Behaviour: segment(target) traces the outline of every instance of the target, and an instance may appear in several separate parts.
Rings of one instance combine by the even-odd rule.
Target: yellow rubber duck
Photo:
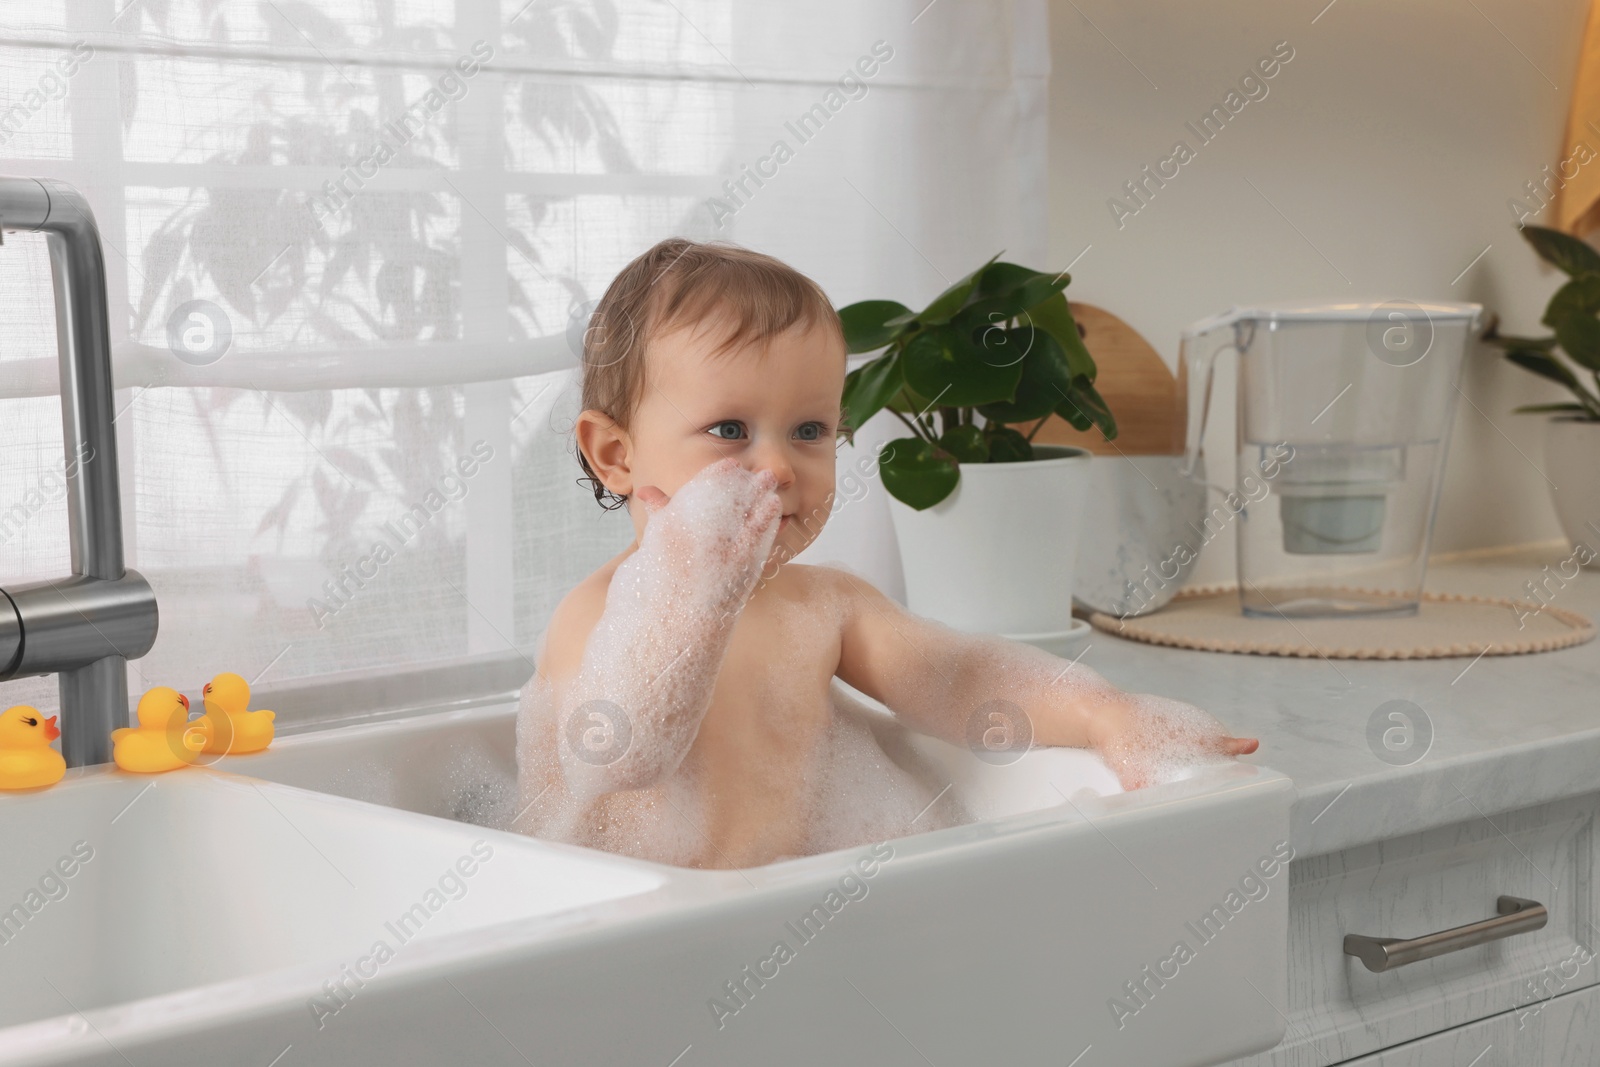
[[[35,707],[19,705],[0,713],[0,790],[32,789],[54,784],[63,777],[66,767],[63,757],[50,746],[50,742],[60,735],[55,715],[44,719]]]
[[[114,763],[123,770],[140,773],[156,773],[169,771],[192,764],[197,760],[204,743],[204,733],[188,720],[189,700],[170,687],[160,686],[148,690],[140,699],[136,712],[138,726],[117,729],[112,732]]]
[[[251,694],[249,684],[239,674],[224,672],[216,675],[202,690],[206,713],[195,722],[203,729],[206,740],[203,751],[209,754],[247,754],[264,750],[273,741],[275,712],[268,710],[248,711]]]

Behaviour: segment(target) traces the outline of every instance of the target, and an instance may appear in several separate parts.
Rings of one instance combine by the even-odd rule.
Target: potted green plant
[[[1526,405],[1514,409],[1519,413],[1548,413],[1545,447],[1547,475],[1555,487],[1552,496],[1561,524],[1574,548],[1587,548],[1585,563],[1593,563],[1600,548],[1600,454],[1600,253],[1583,241],[1556,230],[1532,225],[1522,227],[1523,236],[1542,259],[1560,269],[1570,279],[1550,298],[1541,322],[1553,331],[1553,336],[1536,338],[1501,336],[1492,324],[1484,339],[1504,350],[1507,360],[1565,387],[1573,395],[1570,401]]]
[[[1107,440],[1116,436],[1115,418],[1093,385],[1097,372],[1063,293],[1071,278],[999,261],[998,255],[915,312],[892,300],[868,300],[839,309],[849,353],[883,352],[848,375],[843,397],[846,427],[856,429],[881,410],[890,410],[911,432],[882,446],[878,458],[905,571],[908,605],[913,611],[962,629],[1023,636],[1058,635],[1072,630],[1071,597],[1079,512],[1091,456],[1084,449],[1033,444],[1031,439],[1051,416],[1058,415],[1082,431],[1096,426]]]

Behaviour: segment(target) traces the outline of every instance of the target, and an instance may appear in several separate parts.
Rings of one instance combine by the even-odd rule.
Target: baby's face
[[[829,514],[835,485],[835,462],[846,358],[837,336],[820,327],[795,326],[765,347],[711,353],[723,336],[720,324],[699,324],[652,339],[646,359],[646,388],[630,422],[633,486],[655,486],[670,496],[702,469],[723,458],[733,458],[750,471],[770,470],[775,474],[783,515],[771,558],[781,562],[793,558],[817,536]],[[645,511],[635,498],[629,502],[636,531],[642,533]]]

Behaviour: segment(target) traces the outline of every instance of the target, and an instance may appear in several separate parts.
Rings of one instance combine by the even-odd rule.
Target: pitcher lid
[[[1329,303],[1294,301],[1259,304],[1246,307],[1236,306],[1225,312],[1193,324],[1184,330],[1184,336],[1196,336],[1235,322],[1249,320],[1272,322],[1288,321],[1301,322],[1332,322],[1365,321],[1392,311],[1414,316],[1423,315],[1434,321],[1468,320],[1475,323],[1483,311],[1481,304],[1395,299],[1379,301],[1356,301]]]

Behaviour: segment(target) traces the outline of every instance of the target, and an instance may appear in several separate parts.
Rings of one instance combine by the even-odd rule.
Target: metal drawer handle
[[[1370,972],[1381,973],[1408,964],[1543,928],[1548,922],[1548,909],[1535,900],[1502,895],[1497,900],[1497,917],[1429,934],[1413,939],[1379,938],[1360,935],[1346,935],[1343,945],[1344,954],[1358,957]]]

